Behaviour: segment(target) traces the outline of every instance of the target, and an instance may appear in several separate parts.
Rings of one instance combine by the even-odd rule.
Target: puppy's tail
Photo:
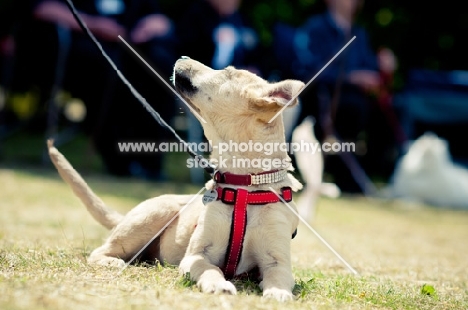
[[[68,161],[53,145],[53,140],[49,139],[47,142],[49,155],[53,163],[63,180],[71,187],[73,191],[80,199],[94,218],[94,219],[107,228],[110,229],[114,228],[122,219],[123,215],[107,207],[103,201],[94,193],[84,180]]]

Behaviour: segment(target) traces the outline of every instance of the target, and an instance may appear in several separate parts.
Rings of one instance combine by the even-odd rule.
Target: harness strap
[[[262,190],[256,191],[248,192],[248,204],[255,205],[261,205],[269,203],[275,203],[281,201],[276,193],[269,191]],[[237,193],[240,189],[234,189],[227,187],[224,188],[216,187],[218,200],[220,200],[224,203],[230,205],[235,205],[236,201]],[[287,202],[292,201],[292,189],[289,187],[283,187],[280,192],[280,196]]]
[[[218,186],[217,191],[219,200],[226,204],[234,205],[233,212],[233,216],[230,235],[230,239],[225,259],[225,266],[223,271],[227,279],[231,279],[234,277],[240,257],[242,251],[247,222],[247,204],[258,205],[262,205],[270,203],[275,203],[281,201],[279,197],[274,192],[268,191],[258,191],[250,192],[244,189],[220,188]],[[292,201],[292,191],[290,187],[281,188],[281,195],[286,202]]]
[[[240,259],[240,255],[242,250],[246,227],[247,219],[247,207],[248,191],[243,189],[238,189],[236,192],[236,196],[234,208],[233,213],[233,218],[231,228],[230,240],[227,252],[226,253],[224,272],[225,276],[230,279],[234,277],[237,266]]]

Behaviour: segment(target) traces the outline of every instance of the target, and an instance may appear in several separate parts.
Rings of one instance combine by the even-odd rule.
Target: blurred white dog
[[[324,165],[323,160],[323,156],[318,147],[316,152],[303,150],[295,151],[294,154],[296,161],[296,165],[306,184],[303,189],[300,196],[297,201],[297,206],[299,214],[307,221],[312,221],[315,214],[315,208],[318,197],[321,195],[333,198],[339,197],[341,193],[340,189],[333,183],[323,183],[323,171]],[[314,134],[314,122],[311,117],[307,117],[300,125],[295,128],[292,134],[292,143],[303,144],[303,143],[320,145]]]
[[[449,153],[447,141],[444,140],[431,133],[426,133],[412,143],[407,152],[397,164],[390,186],[390,191],[392,196],[443,207],[468,208],[468,170],[460,166],[453,163]]]

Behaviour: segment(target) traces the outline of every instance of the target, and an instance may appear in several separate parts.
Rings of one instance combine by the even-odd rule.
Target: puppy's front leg
[[[224,263],[224,258],[229,238],[229,218],[222,213],[222,206],[216,209],[207,210],[206,214],[200,216],[198,224],[191,238],[186,253],[179,266],[180,273],[184,275],[189,273],[191,280],[196,281],[198,287],[205,293],[226,294],[231,294],[235,295],[237,292],[235,286],[230,282],[226,280],[223,273],[219,267]],[[209,222],[209,226],[204,224]]]
[[[294,286],[294,279],[292,273],[290,255],[290,236],[285,235],[281,236],[279,235],[275,236],[271,236],[266,237],[267,241],[260,254],[259,267],[264,280],[259,284],[263,290],[263,297],[268,298],[275,299],[279,301],[288,301],[293,299],[292,290]]]
[[[237,295],[236,287],[230,282],[225,280],[223,273],[220,268],[210,263],[207,258],[200,254],[185,256],[180,265],[180,270],[183,275],[189,273],[191,280],[196,281],[197,285],[203,293],[228,294]]]

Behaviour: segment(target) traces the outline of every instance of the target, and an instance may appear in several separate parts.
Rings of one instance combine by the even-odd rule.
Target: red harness
[[[224,270],[225,277],[229,279],[233,278],[235,274],[242,250],[247,222],[247,205],[264,205],[270,203],[275,203],[281,201],[275,192],[267,191],[256,191],[250,192],[244,189],[221,188],[217,187],[218,198],[216,198],[226,204],[234,205],[233,212],[233,216],[231,228],[229,245],[226,254]],[[292,191],[290,187],[285,187],[281,189],[281,196],[286,202],[290,202],[292,199]]]

